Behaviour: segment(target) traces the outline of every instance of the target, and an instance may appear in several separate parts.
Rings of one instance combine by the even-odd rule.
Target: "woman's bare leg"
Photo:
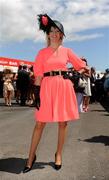
[[[32,137],[30,149],[28,162],[27,163],[27,167],[31,167],[33,159],[34,159],[35,154],[36,150],[41,138],[42,133],[46,123],[38,122],[37,122],[34,129]]]
[[[59,122],[58,125],[59,125],[58,128],[58,141],[56,155],[55,164],[61,165],[62,161],[62,151],[65,139],[66,135],[67,127],[67,122]]]
[[[88,108],[90,100],[90,96],[84,96],[83,105],[84,112],[85,111],[87,111],[89,107]]]
[[[11,105],[12,93],[13,92],[9,91],[9,96],[8,98],[9,102],[10,107]]]
[[[5,105],[8,105],[8,100],[6,95],[4,99],[5,99]]]
[[[7,100],[7,104],[9,107],[9,97],[10,93],[11,92],[7,91],[7,98],[6,102]]]

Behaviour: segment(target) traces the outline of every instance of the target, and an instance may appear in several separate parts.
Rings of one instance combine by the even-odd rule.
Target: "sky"
[[[64,27],[66,37],[64,39],[63,45],[70,48],[80,57],[84,56],[87,60],[90,67],[92,66],[96,67],[96,70],[104,71],[107,68],[109,68],[109,0],[45,0],[47,1],[41,0],[0,0],[0,56],[31,61],[34,61],[35,57],[40,49],[46,47],[45,34],[39,30],[37,18],[37,14],[48,14],[52,19],[60,21]]]

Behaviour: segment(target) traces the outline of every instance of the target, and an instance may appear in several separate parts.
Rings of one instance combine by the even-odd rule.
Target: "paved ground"
[[[54,156],[56,147],[57,137],[57,124],[47,124],[44,131],[37,153],[37,160],[32,169],[28,174],[21,173],[28,155],[28,151],[30,143],[31,135],[35,123],[34,120],[34,108],[26,107],[21,107],[14,105],[11,107],[5,107],[1,102],[0,107],[0,180],[109,180],[109,113],[104,110],[100,104],[96,104],[90,105],[90,112],[81,114],[81,119],[72,123],[70,122],[68,125],[68,133],[63,153],[63,157],[62,166],[61,170],[57,172],[53,167],[54,163]],[[0,100],[2,103],[2,98]]]

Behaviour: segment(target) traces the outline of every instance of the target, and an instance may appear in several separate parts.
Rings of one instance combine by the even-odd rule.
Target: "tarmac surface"
[[[3,99],[0,99],[0,180],[109,180],[109,113],[99,104],[91,104],[90,107],[89,112],[80,114],[80,120],[68,123],[68,129],[67,136],[63,151],[62,167],[58,172],[54,168],[54,159],[57,142],[57,132],[58,128],[57,123],[48,123],[45,128],[37,151],[37,159],[31,171],[25,174],[22,173],[28,154],[31,138],[32,133],[35,123],[34,119],[34,115],[35,107],[23,107],[13,104],[12,107],[6,107],[3,103]]]

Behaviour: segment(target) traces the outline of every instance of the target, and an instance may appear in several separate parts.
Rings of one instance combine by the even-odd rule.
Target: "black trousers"
[[[21,88],[20,91],[21,94],[20,99],[21,102],[20,103],[21,105],[25,105],[26,103],[28,90],[27,88]]]

